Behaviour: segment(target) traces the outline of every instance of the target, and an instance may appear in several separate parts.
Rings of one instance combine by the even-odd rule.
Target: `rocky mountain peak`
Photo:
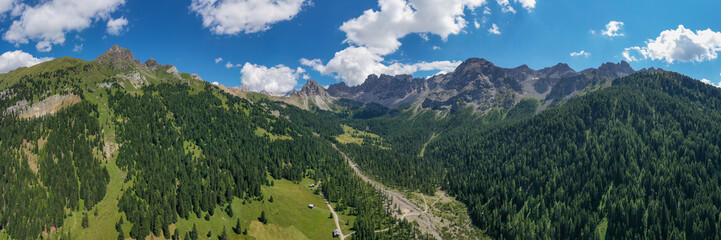
[[[493,67],[495,67],[495,65],[491,62],[483,58],[469,58],[457,67],[455,71],[457,72],[461,71],[465,71],[479,69],[485,69]]]
[[[329,96],[329,95],[325,88],[316,82],[316,81],[309,79],[305,85],[302,88],[299,93],[301,94],[305,94],[307,96]]]
[[[154,68],[163,67],[153,58],[151,58],[145,62],[146,67],[153,69]]]
[[[333,95],[338,95],[341,93],[347,92],[350,91],[350,88],[345,82],[341,81],[341,82],[333,84],[328,87],[327,91]]]
[[[544,77],[551,78],[559,78],[566,77],[577,74],[575,73],[578,73],[567,64],[565,63],[559,63],[551,67],[545,68],[538,71],[544,75]]]
[[[617,64],[609,62],[603,64],[602,66],[598,68],[598,70],[603,71],[618,73],[622,73],[628,75],[635,73],[635,71],[630,65],[630,64],[625,61],[621,61],[621,62]]]
[[[131,51],[122,47],[115,45],[108,50],[93,61],[94,62],[107,66],[115,70],[129,70],[133,68],[132,67],[141,63],[136,59]]]
[[[568,64],[564,63],[559,63],[555,65],[552,67],[548,69],[551,69],[553,71],[574,71]]]

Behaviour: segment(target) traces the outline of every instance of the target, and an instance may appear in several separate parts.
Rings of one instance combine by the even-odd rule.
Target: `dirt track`
[[[442,239],[442,238],[439,232],[436,228],[436,222],[440,222],[440,218],[436,217],[428,212],[428,208],[427,204],[424,210],[412,203],[401,194],[378,183],[366,176],[359,170],[358,165],[353,162],[346,154],[338,149],[334,143],[333,147],[341,153],[341,154],[358,176],[378,189],[391,198],[393,205],[398,207],[401,211],[401,215],[396,211],[392,211],[395,217],[402,219],[406,219],[411,222],[416,222],[419,224],[421,232],[430,234],[437,239]]]

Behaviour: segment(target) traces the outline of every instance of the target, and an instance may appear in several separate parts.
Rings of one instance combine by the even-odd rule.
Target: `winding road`
[[[353,233],[346,235],[343,234],[342,231],[339,221],[339,217],[330,203],[325,197],[321,190],[320,194],[323,199],[327,205],[332,214],[336,227],[337,230],[340,234],[339,238],[342,240],[343,240],[347,237],[353,234]]]
[[[360,171],[357,164],[355,163],[343,152],[334,144],[331,145],[339,152],[359,177],[365,181],[371,184],[386,195],[391,198],[392,203],[402,211],[400,215],[396,211],[392,211],[395,217],[399,219],[406,219],[411,222],[416,222],[419,224],[421,232],[430,234],[437,239],[443,239],[436,227],[435,223],[441,220],[428,212],[428,205],[425,206],[425,210],[422,210],[403,196],[403,195],[396,191],[385,187],[366,176]]]

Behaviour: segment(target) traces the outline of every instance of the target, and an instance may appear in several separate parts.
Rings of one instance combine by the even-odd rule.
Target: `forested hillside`
[[[0,191],[0,237],[19,239],[129,238],[140,239],[151,237],[198,239],[198,235],[228,239],[271,238],[261,233],[290,231],[278,236],[330,237],[314,230],[316,220],[295,219],[282,224],[307,224],[303,230],[268,223],[268,219],[284,219],[272,195],[281,189],[307,193],[309,201],[324,202],[344,216],[346,236],[356,239],[429,239],[416,224],[402,220],[410,214],[439,214],[427,222],[436,236],[490,237],[504,239],[616,239],[721,238],[721,148],[721,90],[684,76],[665,71],[638,73],[609,82],[598,82],[574,93],[575,97],[550,102],[534,98],[521,99],[510,108],[496,107],[479,112],[471,108],[441,111],[405,106],[393,110],[377,104],[338,99],[332,111],[305,110],[258,93],[235,95],[167,65],[137,61],[129,51],[116,46],[93,62],[64,58],[0,75]],[[351,165],[357,163],[364,174],[381,184],[403,192],[405,205],[417,204],[416,213],[402,212],[395,201],[376,188],[375,182],[357,176]],[[308,210],[306,202],[293,203],[293,211]],[[440,193],[435,203],[427,203],[425,197]],[[275,181],[283,181],[284,188],[273,188]],[[330,214],[326,227],[339,218]],[[196,227],[200,222],[203,230],[200,235]],[[420,202],[408,203],[415,196]]]
[[[444,161],[448,169],[444,187],[469,206],[471,218],[492,237],[527,239],[537,238],[574,239],[608,238],[613,239],[666,239],[671,238],[712,239],[720,237],[721,177],[719,173],[721,134],[721,90],[676,73],[660,72],[637,74],[614,81],[613,86],[573,99],[560,107],[546,111],[532,118],[516,122],[474,127],[460,127],[432,142],[426,151],[427,157]]]
[[[357,239],[401,239],[424,238],[413,225],[394,219],[387,208],[388,200],[376,189],[356,176],[337,150],[332,147],[333,137],[342,133],[341,125],[292,106],[262,98],[251,100],[233,96],[188,74],[175,73],[154,62],[141,64],[126,50],[115,46],[95,62],[64,58],[1,75],[0,106],[3,112],[0,122],[0,190],[0,236],[15,239],[52,238],[73,239],[86,233],[77,224],[85,228],[97,221],[110,222],[116,229],[100,229],[94,233],[106,237],[144,239],[149,236],[179,239],[184,236],[198,237],[196,228],[181,228],[177,223],[214,219],[219,215],[233,219],[244,213],[232,212],[242,203],[273,201],[273,196],[263,196],[261,189],[274,186],[273,179],[286,179],[298,184],[306,178],[318,183],[325,197],[352,220],[350,228]],[[248,224],[239,220],[231,239],[248,239]],[[213,237],[228,237],[227,231],[212,233]],[[264,211],[257,221],[267,223]],[[98,213],[100,208],[115,211]],[[235,228],[235,220],[227,226]],[[331,236],[330,230],[322,236]]]

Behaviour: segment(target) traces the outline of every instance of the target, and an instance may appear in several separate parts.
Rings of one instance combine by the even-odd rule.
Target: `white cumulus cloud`
[[[493,23],[491,28],[488,29],[488,32],[491,34],[498,35],[502,34],[501,33],[498,26],[494,23]]]
[[[668,63],[672,63],[676,61],[683,62],[701,62],[716,59],[721,48],[721,32],[715,32],[710,29],[694,31],[687,29],[682,25],[679,25],[677,29],[667,30],[660,33],[660,36],[655,39],[651,39],[646,42],[646,46],[637,46],[626,48],[622,55],[629,61],[637,61],[642,59],[663,60]]]
[[[127,19],[123,17],[116,19],[110,19],[107,24],[107,33],[111,35],[116,36],[120,35],[123,31],[125,27],[128,23]]]
[[[11,11],[13,8],[17,1],[18,0],[0,0],[0,16],[6,12]]]
[[[67,32],[74,31],[81,31],[89,27],[96,20],[104,20],[109,18],[109,14],[117,10],[120,6],[124,4],[126,0],[47,0],[45,1],[40,1],[34,6],[23,5],[23,7],[15,8],[12,15],[17,15],[12,18],[20,18],[14,20],[7,31],[3,35],[3,39],[11,43],[20,44],[27,44],[30,40],[37,41],[36,47],[39,51],[46,52],[51,50],[53,45],[62,44],[65,42],[65,36]]]
[[[283,65],[279,65],[269,68],[265,66],[246,63],[241,70],[241,80],[242,84],[252,91],[260,91],[264,90],[273,93],[281,93],[290,91],[296,86],[299,76],[305,72],[303,68],[292,69]]]
[[[580,52],[572,52],[571,51],[570,56],[574,57],[577,56],[581,56],[588,57],[592,54],[588,52],[585,52],[585,50],[581,50]]]
[[[530,12],[535,8],[536,4],[536,0],[515,0],[516,2],[520,2],[522,6]]]
[[[424,71],[439,70],[449,72],[454,70],[462,62],[456,61],[445,61],[423,62],[411,64],[395,63],[388,65],[383,64],[383,57],[364,47],[350,47],[336,53],[334,58],[324,65],[321,60],[317,59],[310,60],[306,59],[301,59],[301,64],[310,67],[324,75],[336,75],[336,77],[344,79],[348,85],[353,86],[362,84],[369,74],[386,74],[390,75],[411,74],[420,71]]]
[[[507,13],[516,13],[516,10],[510,5],[510,1],[508,0],[497,0],[497,2],[501,7],[502,12]]]
[[[236,67],[240,67],[244,65],[238,64],[233,64],[232,62],[228,61],[225,65],[226,68],[228,69]]]
[[[716,84],[712,83],[710,80],[706,79],[701,79],[703,80],[699,80],[702,82],[718,88],[721,88],[721,82],[720,82]]]
[[[233,35],[241,32],[248,33],[260,32],[269,29],[271,25],[278,22],[292,19],[300,12],[303,6],[310,2],[310,0],[192,0],[190,9],[198,14],[202,17],[204,26],[210,28],[213,33],[220,35]]]
[[[36,58],[29,54],[20,50],[10,51],[3,53],[0,57],[0,73],[6,73],[10,71],[14,70],[20,67],[28,67],[47,61],[53,60],[53,58]]]
[[[613,38],[613,37],[624,36],[624,33],[621,32],[625,23],[618,21],[610,21],[606,26],[605,30],[602,30],[602,34],[607,36]]]
[[[371,9],[364,11],[362,15],[343,23],[340,29],[346,33],[346,38],[344,42],[350,45],[345,49],[335,53],[334,57],[325,64],[319,59],[301,59],[301,64],[308,66],[325,75],[332,75],[345,81],[352,86],[362,84],[369,74],[410,74],[420,71],[428,71],[435,70],[452,71],[461,62],[449,61],[444,61],[413,63],[409,64],[399,63],[386,64],[384,57],[397,51],[402,44],[399,39],[410,34],[419,34],[423,37],[431,34],[440,36],[442,40],[446,40],[449,36],[461,33],[468,23],[465,18],[465,10],[473,10],[485,4],[486,0],[378,0],[379,10]]]
[[[382,55],[386,55],[395,52],[402,44],[397,40],[411,33],[428,33],[437,35],[446,40],[448,36],[460,33],[467,23],[464,17],[464,10],[477,8],[484,4],[486,0],[416,0],[412,1],[400,0],[379,0],[380,11],[370,9],[365,11],[361,16],[343,23],[340,29],[346,33],[346,42],[358,46],[364,46]]]
[[[223,60],[223,58],[217,58],[214,60],[216,64],[222,62]]]

